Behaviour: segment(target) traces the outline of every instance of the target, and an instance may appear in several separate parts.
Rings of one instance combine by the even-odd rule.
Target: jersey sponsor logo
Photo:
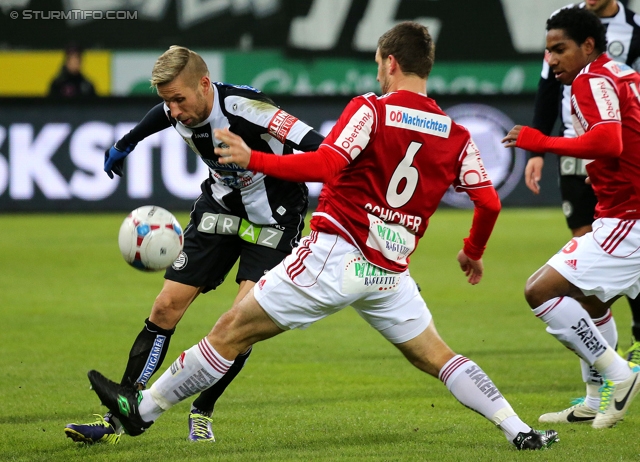
[[[620,109],[618,96],[609,81],[603,78],[590,78],[589,82],[593,96],[597,106],[600,116],[604,120],[620,120]]]
[[[361,152],[368,143],[373,123],[373,114],[371,109],[367,106],[363,104],[353,115],[337,138],[333,144],[345,150],[353,160]]]
[[[269,122],[268,129],[269,134],[275,138],[282,143],[284,143],[292,127],[298,119],[293,116],[282,110],[278,110]]]
[[[217,182],[221,183],[230,188],[235,189],[241,189],[246,187],[252,184],[254,180],[254,175],[248,172],[224,171],[211,171],[213,177]]]
[[[520,184],[527,160],[526,152],[520,148],[496,149],[496,146],[502,146],[501,141],[516,123],[501,111],[491,106],[483,104],[459,104],[445,109],[446,113],[454,122],[467,128],[473,140],[473,147],[467,147],[479,149],[482,160],[482,168],[476,167],[480,174],[483,170],[503,201]],[[467,194],[461,194],[452,185],[444,195],[442,201],[447,204],[455,207],[468,208],[474,206]],[[465,178],[459,176],[458,181],[470,182],[472,177]],[[472,159],[463,158],[463,162],[471,162]],[[470,155],[465,151],[466,157],[472,157],[477,154]]]
[[[574,112],[573,113],[572,124],[574,128],[578,134],[578,136],[583,134],[589,129],[589,125],[580,109],[575,95],[571,95],[571,104]],[[578,123],[574,122],[577,120]]]
[[[476,365],[472,365],[464,371],[475,384],[479,390],[493,402],[503,397],[497,388],[493,383],[486,373]]]
[[[342,292],[348,294],[372,292],[396,291],[400,282],[401,273],[393,273],[369,263],[359,252],[345,255],[343,276],[342,281]]]
[[[240,89],[250,90],[254,92],[258,93],[261,92],[257,89],[251,86],[247,85],[231,85],[232,87]],[[227,85],[224,83],[220,82],[216,82],[216,84],[223,85]]]
[[[388,260],[401,264],[407,264],[407,259],[415,249],[416,239],[415,235],[404,226],[394,223],[389,223],[382,221],[379,217],[369,214],[368,217],[370,224],[366,244],[370,248],[379,252]]]
[[[447,116],[399,106],[391,105],[385,105],[386,114],[385,123],[388,126],[403,128],[448,139],[451,129],[451,119]]]
[[[466,155],[462,163],[460,174],[460,181],[463,186],[472,186],[481,184],[490,181],[489,177],[480,156],[480,151],[472,139],[469,140],[466,151]]]
[[[213,214],[205,211],[198,225],[197,230],[203,233],[223,235],[236,235],[241,239],[250,243],[276,249],[284,234],[284,231],[268,226],[263,226],[257,225],[237,216],[222,214]]]
[[[201,156],[201,159],[210,169],[218,171],[240,172],[244,172],[247,170],[234,163],[228,164],[221,164],[215,160],[206,158]],[[199,153],[196,151],[197,155]]]
[[[204,138],[208,138],[210,137],[209,133],[203,132],[205,133],[194,133],[193,137],[197,139]]]
[[[578,241],[574,238],[569,241],[562,249],[562,253],[568,254],[573,252],[577,249],[578,245]]]
[[[588,350],[589,349],[596,357],[603,353],[606,348],[606,345],[603,345],[597,338],[588,323],[584,318],[581,318],[575,326],[571,326],[571,329],[575,331],[576,334]]]
[[[632,68],[626,64],[614,61],[610,61],[603,65],[603,67],[607,68],[611,73],[619,77],[627,76],[635,73],[636,71]],[[622,45],[620,42],[612,42],[609,46],[609,48],[614,47],[616,43],[620,44],[621,47]],[[609,52],[610,56],[614,56]]]
[[[397,223],[405,227],[410,229],[415,233],[417,233],[422,222],[422,218],[417,216],[410,215],[369,203],[367,203],[364,207],[366,211],[378,217],[386,222],[390,222]]]

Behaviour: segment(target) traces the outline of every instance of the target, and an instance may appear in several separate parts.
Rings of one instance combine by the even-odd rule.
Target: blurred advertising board
[[[44,99],[0,99],[0,212],[17,211],[81,211],[130,210],[143,204],[158,204],[173,210],[186,210],[200,192],[199,185],[207,175],[207,170],[172,128],[143,140],[126,160],[125,177],[112,180],[103,172],[104,151],[136,124],[157,101],[149,98],[104,98],[91,102],[61,104]],[[449,97],[437,98],[441,107],[469,129],[482,153],[485,165],[497,188],[505,206],[555,205],[560,203],[557,185],[556,163],[554,159],[547,159],[542,184],[543,195],[535,196],[523,185],[522,177],[526,156],[521,150],[507,150],[500,145],[500,140],[514,123],[528,124],[531,120],[533,97],[514,96],[510,97]],[[276,101],[281,107],[324,133],[328,132],[346,104],[349,98],[277,97]],[[456,207],[466,207],[470,205],[463,195],[450,192],[445,196],[445,204]],[[312,194],[317,197],[319,185],[311,185]]]
[[[320,96],[356,95],[380,89],[376,79],[377,68],[372,55],[366,59],[319,57],[312,59],[289,56],[281,50],[240,51],[218,51],[196,49],[208,65],[211,78],[216,81],[245,83],[273,95]],[[540,76],[541,60],[534,61],[436,62],[429,80],[430,92],[435,95],[478,94],[482,95],[534,93]],[[158,49],[151,51],[88,51],[84,54],[82,70],[85,76],[94,83],[99,96],[154,96],[149,80],[154,63],[164,50]],[[12,69],[12,72],[0,73],[0,97],[31,97],[46,96],[50,83],[58,72],[63,62],[63,51],[18,51],[2,50],[0,54],[0,69]]]

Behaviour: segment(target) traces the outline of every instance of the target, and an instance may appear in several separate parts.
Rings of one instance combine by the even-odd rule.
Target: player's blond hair
[[[170,83],[180,75],[186,78],[184,82],[195,88],[198,84],[201,78],[209,75],[207,65],[199,54],[185,47],[173,45],[158,58],[154,65],[151,75],[151,86],[155,88],[159,85]]]

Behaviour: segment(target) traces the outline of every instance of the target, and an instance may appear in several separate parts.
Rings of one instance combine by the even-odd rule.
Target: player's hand
[[[481,258],[478,260],[471,260],[461,249],[457,256],[457,259],[460,265],[461,270],[464,272],[468,279],[468,282],[473,285],[477,284],[481,281],[483,274],[483,263]]]
[[[111,179],[114,179],[113,173],[121,177],[123,176],[124,159],[135,148],[136,144],[130,144],[123,150],[118,149],[115,145],[105,151],[104,170]]]
[[[506,148],[516,147],[517,145],[516,144],[518,136],[523,126],[519,125],[515,125],[502,140],[502,142]]]
[[[528,188],[536,195],[540,193],[540,189],[539,182],[541,180],[542,172],[544,161],[543,157],[539,156],[535,156],[530,158],[526,166],[524,175],[525,177],[525,183]]]
[[[230,132],[228,128],[223,129],[215,129],[214,134],[215,138],[223,142],[228,147],[214,147],[214,153],[222,157],[218,160],[221,164],[227,164],[234,163],[243,168],[247,168],[251,157],[251,151],[242,138],[234,133]]]

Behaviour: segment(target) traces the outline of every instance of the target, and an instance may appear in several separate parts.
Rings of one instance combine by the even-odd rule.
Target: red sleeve
[[[479,260],[483,254],[501,209],[501,203],[496,190],[492,187],[484,187],[482,188],[472,189],[466,190],[475,207],[471,230],[468,237],[464,239],[464,245],[463,250],[466,255],[473,260]]]
[[[617,157],[621,155],[623,147],[622,142],[622,128],[620,123],[611,122],[597,124],[586,133],[575,138],[555,137],[546,136],[537,130],[526,126],[519,133],[516,145],[521,148],[540,153],[550,152],[559,155],[564,155],[584,159],[593,159],[609,157]]]
[[[317,151],[285,156],[270,154],[252,150],[249,164],[247,169],[262,172],[272,177],[294,182],[328,182],[349,163],[341,154],[322,144]]]

